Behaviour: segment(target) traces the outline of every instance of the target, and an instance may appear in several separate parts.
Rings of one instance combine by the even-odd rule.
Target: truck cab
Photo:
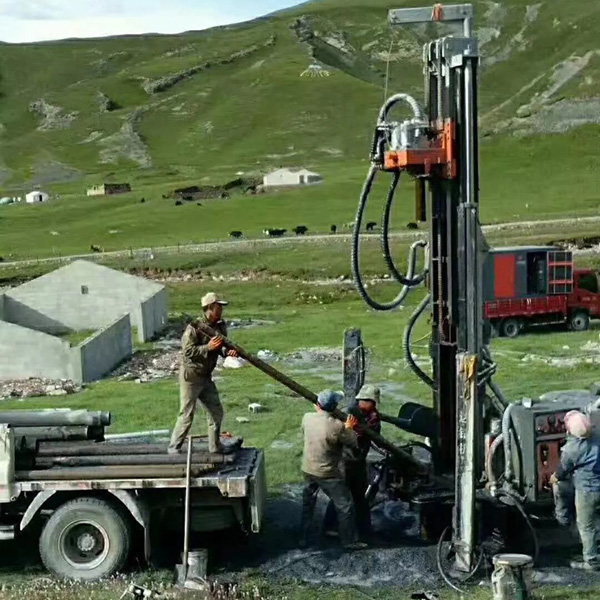
[[[573,290],[569,297],[569,305],[572,311],[575,310],[582,312],[580,330],[588,329],[589,325],[589,318],[595,319],[600,318],[600,273],[591,269],[575,269]]]

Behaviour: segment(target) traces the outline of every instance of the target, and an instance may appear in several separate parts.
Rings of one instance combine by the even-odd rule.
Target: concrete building
[[[305,169],[297,169],[281,168],[264,176],[263,181],[263,187],[277,187],[294,186],[307,185],[319,183],[322,181],[322,176],[317,173],[309,171]]]
[[[38,190],[34,190],[26,194],[26,203],[34,203],[45,202],[49,200],[49,195],[46,193]]]
[[[129,183],[104,183],[99,185],[93,186],[87,189],[87,196],[100,196],[111,195],[129,192],[131,191],[131,187]]]
[[[109,372],[132,352],[132,328],[137,329],[137,339],[142,342],[150,339],[167,325],[167,291],[162,285],[83,260],[79,260],[0,295],[0,378],[20,378],[36,376],[50,378],[69,378],[78,381],[92,381]],[[56,336],[93,329],[94,334],[75,347]]]

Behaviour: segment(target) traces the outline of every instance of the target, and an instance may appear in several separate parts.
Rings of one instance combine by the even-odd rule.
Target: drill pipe
[[[89,441],[103,438],[104,431],[104,427],[70,426],[22,427],[18,426],[13,428],[15,439],[30,438],[41,441],[43,440],[48,441],[57,440],[64,441],[68,440],[83,441]]]
[[[35,457],[35,468],[47,468],[55,466],[66,467],[105,466],[158,465],[185,465],[187,459],[185,455],[170,455],[165,453],[161,454],[116,455],[74,456]],[[193,463],[199,463],[221,465],[234,463],[235,455],[226,455],[201,453],[193,453]]]
[[[144,465],[142,466],[105,466],[91,467],[53,468],[46,470],[30,470],[16,471],[15,479],[21,481],[47,481],[80,480],[131,479],[137,480],[144,479],[184,479],[186,474],[186,465]],[[218,468],[211,464],[194,464],[192,468],[192,477],[198,477],[203,474]]]
[[[223,347],[235,350],[239,356],[266,374],[313,404],[317,404],[317,395],[310,390],[273,367],[269,364],[248,352],[204,323],[197,323],[196,328],[211,338],[218,335],[223,338]],[[375,431],[362,426],[359,421],[359,426],[366,435],[379,447],[389,452],[408,469],[424,476],[427,472],[427,468],[408,453],[398,448]],[[330,414],[342,421],[346,421],[348,415],[337,408]]]
[[[146,444],[127,444],[106,442],[90,443],[83,444],[42,442],[39,446],[38,451],[38,456],[43,457],[64,457],[87,456],[144,455],[153,454],[167,454],[168,443]],[[208,457],[207,462],[212,462],[213,456],[217,461],[222,460],[223,454],[212,454],[205,450],[203,450],[201,445],[195,442],[195,447],[199,449],[194,453],[203,454]],[[233,452],[240,447],[241,441],[239,438],[235,442],[227,445]],[[184,443],[182,450],[186,449],[188,443]]]
[[[106,426],[110,425],[111,417],[110,413],[97,411],[77,410],[50,409],[36,411],[20,410],[0,412],[0,423],[11,425],[13,427],[37,427],[60,426]]]

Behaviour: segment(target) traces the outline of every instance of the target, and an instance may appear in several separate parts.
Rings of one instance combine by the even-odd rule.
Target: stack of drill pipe
[[[104,427],[110,424],[111,417],[110,413],[95,411],[60,409],[50,410],[21,410],[0,412],[0,423],[10,425],[13,430],[17,452],[24,453],[34,452],[38,443],[42,441],[96,441],[104,439]]]
[[[50,441],[40,443],[34,456],[27,460],[21,460],[17,466],[16,479],[23,481],[53,481],[119,479],[142,479],[163,478],[178,479],[184,477],[187,459],[185,443],[182,454],[167,454],[168,443],[133,443],[125,444],[118,442],[56,442]],[[218,470],[235,462],[236,457],[235,453],[210,453],[196,442],[192,456],[192,476],[197,477],[206,472]],[[231,451],[240,447],[242,440],[237,438],[226,440],[226,444]]]

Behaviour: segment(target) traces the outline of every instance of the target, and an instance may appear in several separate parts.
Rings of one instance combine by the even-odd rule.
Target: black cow
[[[296,227],[291,230],[298,236],[299,235],[304,235],[308,232],[308,228],[305,226],[296,226]]]
[[[368,222],[366,225],[366,230],[369,231],[373,231],[377,225],[377,223],[375,222]]]
[[[141,198],[140,201],[140,203],[144,203],[146,202],[145,198]]]
[[[195,204],[200,207],[202,206],[202,203],[198,202]]]
[[[98,246],[92,244],[91,246],[90,244],[90,250],[95,253],[101,253],[104,251],[102,247]]]
[[[242,232],[240,231],[232,231],[229,233],[229,237],[236,238],[241,238],[242,236]]]
[[[337,230],[337,226],[334,224],[330,226],[330,233],[332,234],[336,234]]]
[[[178,200],[175,202],[175,206],[180,206],[184,203],[182,201]]]
[[[407,229],[412,230],[416,230],[419,228],[417,223],[415,222],[409,222],[407,225]]]
[[[273,228],[275,229],[265,229],[263,232],[266,236],[271,237],[281,237],[288,231],[285,229],[279,229]]]

